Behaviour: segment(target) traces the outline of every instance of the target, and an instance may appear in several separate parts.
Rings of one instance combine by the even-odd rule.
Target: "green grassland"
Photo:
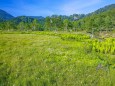
[[[77,33],[47,32],[30,32],[32,33],[24,32],[20,33],[18,32],[4,33],[4,32],[0,34],[0,86],[115,86],[115,38],[111,37],[112,38],[97,39],[99,38],[92,38],[87,34]]]

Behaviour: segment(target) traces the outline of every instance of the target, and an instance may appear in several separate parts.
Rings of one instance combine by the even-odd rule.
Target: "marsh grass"
[[[13,33],[5,33],[0,34],[0,86],[114,86],[115,84],[114,79],[115,81],[115,68],[114,55],[105,54],[97,52],[91,50],[87,40],[93,40],[89,38],[82,38],[83,41],[76,40],[77,38],[76,39],[75,37],[75,41],[71,41],[66,37],[67,35],[72,36],[67,33],[66,36],[64,34],[66,33],[42,32],[32,32],[28,34],[29,33],[21,33],[15,32],[15,34]],[[59,36],[64,36],[66,40],[64,40]]]

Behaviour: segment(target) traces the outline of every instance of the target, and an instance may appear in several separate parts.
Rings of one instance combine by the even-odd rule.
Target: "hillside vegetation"
[[[45,18],[40,16],[36,17],[38,16],[33,17],[35,16],[20,16],[7,21],[1,22],[0,25],[0,30],[6,30],[10,31],[14,30],[29,31],[27,30],[36,31],[75,31],[73,32],[78,31],[84,31],[82,30],[89,32],[91,32],[93,29],[93,32],[106,31],[111,31],[115,30],[115,4],[111,4],[113,5],[109,5],[99,9],[99,10],[96,11],[88,14],[87,15],[81,14],[74,14],[69,16],[61,15],[56,15],[48,16]]]

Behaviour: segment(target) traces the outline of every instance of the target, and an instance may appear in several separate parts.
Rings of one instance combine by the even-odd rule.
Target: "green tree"
[[[6,22],[5,23],[5,29],[9,31],[12,29],[14,29],[13,24],[12,22],[8,21]]]
[[[73,31],[77,31],[78,23],[77,21],[73,21],[72,25],[73,23]]]
[[[64,30],[67,31],[68,31],[68,27],[69,21],[70,20],[66,19],[63,21],[64,26]]]
[[[108,15],[105,19],[105,25],[106,31],[111,30],[109,29],[111,24],[111,20],[109,16]]]
[[[45,29],[51,31],[51,29],[52,19],[50,17],[46,17],[45,22]]]
[[[18,27],[18,29],[22,31],[23,30],[25,29],[25,23],[24,22],[20,22],[17,27]]]
[[[31,28],[33,31],[38,30],[39,30],[39,26],[37,18],[36,20],[35,18],[31,24]]]

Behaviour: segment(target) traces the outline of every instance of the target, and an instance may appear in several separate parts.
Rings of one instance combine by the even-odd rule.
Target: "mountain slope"
[[[46,18],[42,17],[37,16],[39,17],[35,16],[19,16],[17,17],[16,17],[10,20],[9,21],[17,25],[18,24],[21,22],[27,23],[31,23],[35,18],[42,26],[44,24],[45,20],[45,19]]]
[[[5,27],[7,24],[7,22],[12,23],[16,28],[17,26],[20,22],[25,23],[25,25],[28,24],[28,25],[33,22],[34,18],[35,19],[37,20],[37,24],[38,22],[42,28],[46,30],[58,30],[56,29],[63,30],[65,28],[65,24],[67,28],[68,26],[68,29],[71,29],[75,31],[80,30],[92,31],[92,29],[95,29],[96,31],[105,30],[103,31],[111,30],[115,29],[115,4],[111,4],[113,5],[109,5],[99,9],[100,10],[96,10],[96,11],[91,13],[87,15],[81,14],[74,14],[69,16],[63,15],[55,15],[49,16],[45,18],[41,16],[24,16],[14,17],[10,16],[10,18],[14,18],[12,19],[11,19],[5,22],[4,23]],[[9,17],[5,17],[6,18],[1,17],[4,19],[9,19]],[[3,25],[2,23],[1,26]]]
[[[3,21],[8,20],[14,18],[12,15],[0,9],[0,21]]]
[[[94,14],[86,17],[77,21],[77,23],[80,25],[76,26],[80,29],[83,29],[89,31],[90,29],[90,32],[93,28],[94,29],[97,31],[102,30],[106,31],[104,30],[108,31],[106,30],[111,30],[115,29],[115,20],[114,22],[115,18],[115,8],[111,9],[110,9],[106,11],[102,12],[98,14]]]
[[[19,16],[14,18],[8,21],[12,21],[10,22],[17,24],[21,22],[29,23],[33,21],[35,19],[25,16]]]
[[[40,16],[26,16],[28,17],[40,20],[44,19],[44,17]]]
[[[108,5],[95,11],[91,13],[88,14],[88,16],[96,14],[101,14],[99,13],[105,12],[114,8],[115,8],[115,4],[110,4],[112,5]]]

